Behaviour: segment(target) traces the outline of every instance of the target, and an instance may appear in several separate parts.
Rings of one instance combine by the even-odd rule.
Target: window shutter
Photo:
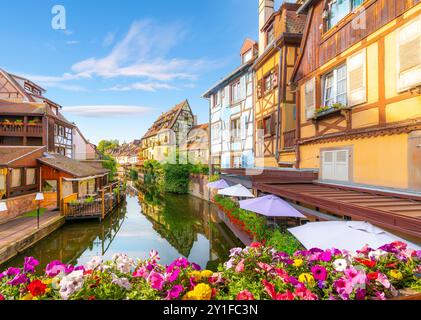
[[[244,77],[241,77],[240,84],[241,100],[244,100],[246,97],[246,76],[242,76]]]
[[[271,118],[270,124],[271,128],[270,129],[270,133],[271,135],[275,135],[276,133],[276,126],[277,120],[276,113],[272,113]]]
[[[305,106],[306,116],[307,120],[308,120],[314,117],[315,111],[315,78],[310,79],[305,85]]]
[[[262,96],[263,87],[262,86],[262,80],[259,80],[257,83],[257,97],[259,100]]]
[[[350,107],[367,102],[366,101],[366,53],[365,49],[349,58],[347,62],[348,82],[348,102]]]
[[[247,120],[247,115],[242,115],[241,118],[241,139],[245,140],[247,136],[247,124],[248,118]]]
[[[398,91],[404,91],[421,84],[421,18],[418,18],[400,29],[398,37]]]
[[[273,81],[272,86],[273,88],[277,88],[278,84],[279,78],[278,66],[275,66]]]

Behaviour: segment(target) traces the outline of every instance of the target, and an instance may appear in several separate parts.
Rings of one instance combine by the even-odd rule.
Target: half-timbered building
[[[246,39],[240,53],[242,65],[221,80],[206,92],[203,97],[209,100],[210,120],[210,135],[211,163],[222,168],[248,168],[254,166],[253,138],[254,130],[253,91],[253,74],[251,67],[257,56],[258,48],[257,43],[250,39]]]

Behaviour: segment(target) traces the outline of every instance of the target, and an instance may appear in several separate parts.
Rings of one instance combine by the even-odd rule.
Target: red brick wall
[[[29,194],[5,200],[9,211],[0,212],[0,223],[3,223],[13,219],[23,214],[31,211],[36,209],[36,204],[34,200],[36,195],[35,193]]]

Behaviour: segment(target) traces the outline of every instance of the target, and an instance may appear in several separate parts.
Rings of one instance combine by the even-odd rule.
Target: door
[[[421,191],[421,131],[412,132],[409,136],[409,188],[414,190]]]
[[[349,181],[350,174],[349,173],[349,149],[342,149],[340,150],[331,150],[322,152],[322,180]]]

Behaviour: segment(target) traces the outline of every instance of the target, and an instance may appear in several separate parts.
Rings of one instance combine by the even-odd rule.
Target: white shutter
[[[244,140],[246,139],[247,135],[247,125],[248,119],[247,115],[243,114],[241,117],[241,139]]]
[[[347,62],[348,82],[348,103],[350,107],[367,102],[366,101],[366,51],[365,49],[360,52],[350,57]]]
[[[401,28],[398,35],[398,91],[404,91],[412,88],[418,85],[421,85],[421,18],[419,17],[402,28]]]
[[[315,111],[315,78],[310,79],[305,85],[305,106],[306,116],[307,120],[308,120],[314,117]]]
[[[349,181],[349,150],[344,149],[341,150],[326,151],[322,153],[322,180]]]
[[[244,100],[246,97],[246,85],[247,87],[246,80],[246,76],[242,76],[244,77],[241,77],[240,84],[241,100]]]
[[[326,151],[322,153],[322,179],[325,180],[333,180],[334,178],[335,173],[334,166],[334,158],[335,156],[334,151]]]

